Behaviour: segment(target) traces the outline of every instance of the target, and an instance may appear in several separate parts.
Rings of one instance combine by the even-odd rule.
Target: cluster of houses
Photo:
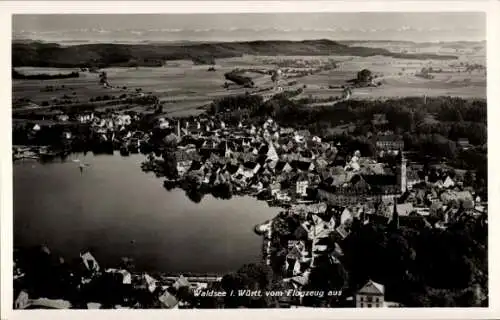
[[[83,112],[71,117],[62,113],[48,119],[34,121],[27,129],[26,135],[36,140],[39,137],[45,137],[45,141],[48,139],[57,146],[64,145],[66,150],[52,150],[52,146],[45,146],[44,149],[50,149],[53,151],[47,152],[40,152],[40,147],[16,147],[13,149],[14,159],[24,159],[28,158],[39,159],[44,156],[53,156],[72,151],[76,144],[86,141],[88,143],[87,147],[92,150],[106,149],[111,153],[115,150],[120,150],[122,155],[127,155],[130,153],[138,153],[142,144],[148,141],[149,135],[142,131],[134,129],[134,123],[140,120],[140,116],[120,113],[105,113]],[[81,131],[82,126],[90,130]],[[59,136],[55,137],[53,132],[58,132]],[[53,140],[58,138],[58,142]]]
[[[449,171],[433,172],[424,172],[423,166],[415,163],[409,163],[402,151],[404,147],[402,139],[395,135],[383,135],[375,137],[378,150],[394,155],[398,165],[392,166],[369,157],[363,157],[358,150],[350,153],[339,143],[323,141],[320,137],[312,135],[307,131],[281,127],[270,118],[260,126],[240,123],[236,126],[230,127],[223,122],[208,118],[198,118],[191,123],[184,121],[173,122],[160,118],[157,126],[170,130],[164,141],[173,141],[177,144],[174,152],[179,179],[194,177],[201,184],[209,185],[228,184],[238,191],[264,195],[270,200],[289,205],[310,201],[344,209],[356,218],[360,211],[367,217],[378,215],[388,217],[392,215],[393,204],[405,221],[428,221],[435,227],[437,216],[452,217],[457,210],[467,211],[469,215],[483,215],[486,207],[471,187],[463,185],[463,177],[451,175]],[[438,226],[447,225],[443,219]]]
[[[300,290],[308,284],[311,271],[315,266],[315,261],[321,258],[331,264],[341,264],[343,253],[341,241],[348,236],[355,221],[364,224],[386,224],[392,230],[405,226],[419,229],[428,228],[446,229],[449,223],[463,219],[482,219],[487,223],[485,204],[479,197],[473,198],[473,192],[457,187],[457,182],[447,176],[432,182],[426,181],[392,199],[384,198],[371,202],[367,199],[356,204],[331,208],[325,203],[304,204],[292,206],[286,214],[300,217],[301,224],[292,232],[292,240],[288,240],[286,259],[283,266],[284,281],[291,284],[295,290]],[[384,301],[384,286],[371,280],[366,285],[358,290],[350,300],[350,305],[362,308],[383,307],[398,307],[397,303]],[[266,261],[269,265],[272,261],[268,256]],[[331,239],[336,239],[333,244]]]
[[[298,130],[280,127],[271,118],[260,126],[240,123],[236,126],[230,128],[222,121],[215,121],[208,118],[195,120],[193,124],[186,121],[171,122],[162,118],[157,125],[172,132],[165,137],[165,143],[175,142],[177,146],[175,152],[177,163],[177,170],[180,180],[187,175],[198,175],[200,181],[212,185],[220,183],[230,183],[237,190],[252,190],[256,192],[266,192],[275,200],[281,202],[289,202],[293,199],[305,199],[318,198],[331,202],[357,201],[357,193],[392,196],[410,188],[414,181],[406,178],[406,161],[403,156],[397,168],[391,168],[368,157],[364,157],[357,151],[351,153],[339,143],[321,141],[320,137],[312,135],[308,130]],[[381,150],[394,150],[395,155],[399,152],[401,145],[397,143],[381,145]],[[378,139],[385,141],[387,137],[383,136]]]
[[[114,113],[99,115],[94,115],[94,113],[87,113],[81,114],[77,117],[78,122],[90,125],[92,131],[96,133],[104,141],[114,140],[117,135],[121,135],[130,138],[133,134],[129,128],[132,123],[140,119],[140,115],[135,115],[133,116],[128,114]]]
[[[130,272],[126,267],[112,268],[102,268],[93,255],[89,252],[82,252],[79,259],[80,266],[73,269],[84,270],[79,275],[77,281],[72,282],[76,288],[82,290],[86,287],[98,286],[102,285],[115,290],[113,299],[116,303],[112,306],[105,306],[98,296],[86,299],[84,308],[92,309],[109,308],[120,309],[143,308],[153,305],[158,308],[170,309],[191,307],[190,303],[189,294],[197,290],[206,289],[210,283],[221,281],[221,276],[161,276],[157,278],[143,272]],[[27,290],[21,289],[15,298],[14,309],[59,309],[82,308],[82,306],[72,305],[71,301],[58,298],[41,297],[37,294],[30,296]],[[22,282],[26,275],[19,268],[15,268],[14,282]],[[43,253],[50,256],[50,250],[44,248]],[[72,272],[71,276],[76,277],[76,272]],[[187,295],[182,293],[187,291]]]

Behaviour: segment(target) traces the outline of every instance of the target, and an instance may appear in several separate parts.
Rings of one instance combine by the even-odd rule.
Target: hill
[[[14,67],[28,66],[37,67],[82,67],[95,66],[100,67],[142,65],[161,65],[164,61],[173,60],[182,60],[186,59],[197,60],[209,58],[213,59],[237,57],[244,55],[295,56],[305,55],[309,56],[340,55],[359,56],[364,57],[377,55],[409,59],[457,59],[457,56],[447,55],[423,54],[408,54],[396,53],[380,48],[372,48],[348,45],[329,40],[308,40],[306,41],[261,41],[239,42],[203,43],[175,44],[170,43],[160,44],[86,44],[64,47],[54,43],[32,42],[13,42],[12,47],[12,63]]]

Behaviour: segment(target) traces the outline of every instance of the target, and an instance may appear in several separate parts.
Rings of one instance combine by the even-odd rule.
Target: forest
[[[128,66],[131,61],[140,66],[144,63],[150,65],[149,61],[193,60],[197,62],[201,59],[203,63],[211,62],[215,59],[237,57],[245,55],[253,55],[274,56],[278,55],[289,56],[296,56],[301,55],[310,56],[341,55],[366,57],[379,55],[397,58],[422,60],[429,59],[440,59],[444,60],[457,59],[458,56],[429,54],[410,54],[389,52],[387,49],[350,46],[329,40],[310,40],[306,41],[259,41],[237,42],[204,43],[164,44],[137,44],[133,45],[125,44],[87,44],[64,47],[54,43],[32,42],[14,42],[12,46],[12,66],[17,67],[23,66],[44,67],[97,67],[101,68],[115,66]]]

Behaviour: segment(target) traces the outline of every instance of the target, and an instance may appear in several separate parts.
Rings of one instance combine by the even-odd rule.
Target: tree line
[[[12,79],[27,80],[46,80],[59,79],[78,78],[79,76],[79,72],[74,72],[63,74],[60,73],[56,74],[46,74],[44,73],[28,75],[21,73],[13,69],[12,72]]]

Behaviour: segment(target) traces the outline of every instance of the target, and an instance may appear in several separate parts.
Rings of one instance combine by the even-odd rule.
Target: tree
[[[212,195],[217,198],[226,199],[231,199],[232,197],[232,184],[228,183],[221,183],[217,185],[215,185],[212,189]]]
[[[163,113],[163,106],[162,104],[158,104],[157,106],[156,104],[155,110],[155,114],[159,114]]]
[[[323,298],[310,299],[309,304],[314,305],[320,305],[325,302],[329,305],[336,304],[339,297],[335,296],[330,297],[326,294],[330,291],[342,291],[348,287],[348,274],[342,263],[333,263],[326,257],[319,257],[315,259],[316,266],[312,269],[309,280],[310,280],[306,290],[317,290],[325,292]]]
[[[371,71],[367,69],[363,69],[357,73],[357,81],[362,83],[366,82],[370,82],[372,80],[373,76]]]
[[[263,264],[245,264],[236,272],[224,276],[221,281],[221,286],[228,294],[225,299],[225,305],[229,308],[243,307],[252,308],[256,307],[263,308],[268,306],[269,301],[265,296],[264,291],[269,290],[272,284],[272,273],[271,268]],[[252,297],[237,294],[239,290],[258,290],[262,290],[262,296]],[[229,294],[231,291],[234,295]]]
[[[193,188],[194,189],[190,189],[186,190],[186,194],[189,199],[195,203],[200,203],[204,196],[204,195],[199,189]]]
[[[134,59],[132,61],[131,59],[128,63],[128,67],[131,68],[138,68],[139,66],[138,61]]]
[[[99,83],[102,84],[106,84],[108,81],[107,77],[107,73],[104,71],[102,71],[99,76]]]
[[[273,221],[272,228],[273,226],[273,234],[280,238],[283,237],[289,236],[291,232],[288,224],[284,217],[277,216]]]
[[[464,175],[464,185],[467,186],[473,186],[475,183],[475,177],[474,173],[470,170],[467,170]]]
[[[165,152],[163,155],[163,160],[164,160],[163,164],[163,168],[164,174],[167,178],[171,179],[175,179],[178,177],[177,164],[177,160],[174,153],[170,152]]]

